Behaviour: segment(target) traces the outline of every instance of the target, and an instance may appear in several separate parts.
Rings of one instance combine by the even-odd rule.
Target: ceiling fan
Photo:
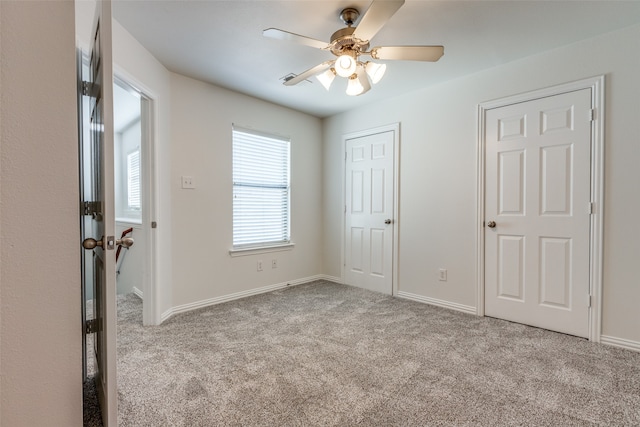
[[[371,83],[378,83],[386,70],[386,64],[375,63],[370,61],[362,62],[359,56],[366,55],[376,60],[399,60],[435,62],[444,54],[444,46],[379,46],[369,49],[371,40],[403,4],[406,0],[373,0],[369,8],[360,20],[357,26],[353,26],[360,16],[360,11],[351,7],[342,10],[339,17],[348,26],[333,33],[328,43],[275,28],[270,28],[263,31],[265,37],[292,42],[324,50],[328,50],[338,58],[326,61],[295,76],[285,79],[284,85],[293,86],[314,75],[323,85],[328,90],[336,75],[349,79],[346,94],[351,95],[361,95],[371,89]]]

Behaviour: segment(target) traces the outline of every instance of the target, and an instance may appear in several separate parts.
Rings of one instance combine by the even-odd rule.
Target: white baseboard
[[[313,280],[323,280],[332,282],[338,284],[344,284],[343,280],[341,278],[333,276],[325,275],[319,275]]]
[[[160,323],[158,324],[161,324],[167,320],[174,314],[173,309],[174,308],[171,308],[161,314]]]
[[[437,299],[423,296],[402,291],[399,291],[396,296],[402,298],[415,301],[432,305],[466,313],[476,315],[477,313],[476,307],[464,305],[447,301]]]
[[[161,323],[167,320],[173,315],[190,311],[235,300],[273,291],[319,280],[324,280],[337,283],[341,283],[340,279],[335,277],[324,275],[317,275],[262,287],[203,300],[176,306],[164,312],[161,316]]]
[[[603,335],[600,335],[600,342],[603,344],[622,348],[638,352],[640,352],[640,342],[625,339]]]
[[[145,299],[143,297],[143,291],[134,286],[133,289],[133,293],[141,299]]]

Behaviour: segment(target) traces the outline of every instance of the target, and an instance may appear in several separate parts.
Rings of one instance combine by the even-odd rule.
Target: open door
[[[81,130],[80,147],[82,155],[80,176],[82,197],[81,204],[82,243],[87,261],[82,263],[83,303],[88,299],[92,300],[93,314],[85,323],[86,334],[94,334],[95,376],[97,392],[100,403],[104,427],[117,426],[116,342],[116,312],[115,245],[123,243],[115,240],[114,187],[114,165],[112,40],[111,1],[103,0],[97,3],[94,22],[87,80],[79,83],[79,92],[88,100],[90,117],[89,126],[89,141],[83,141]]]

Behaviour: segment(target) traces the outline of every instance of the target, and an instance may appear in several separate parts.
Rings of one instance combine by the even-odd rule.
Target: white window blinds
[[[288,139],[239,128],[234,126],[233,131],[233,248],[257,247],[290,243],[290,211],[289,207],[290,195],[290,143]]]
[[[140,150],[135,150],[127,155],[127,201],[128,209],[133,210],[141,210],[140,184]]]

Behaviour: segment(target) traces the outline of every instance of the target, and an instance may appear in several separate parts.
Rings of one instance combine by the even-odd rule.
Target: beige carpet
[[[536,426],[640,426],[640,353],[594,344],[582,339],[494,319],[482,318],[327,282],[315,282],[179,315],[158,327],[141,327],[141,301],[133,295],[119,300],[118,373],[120,426],[129,426],[507,426],[519,425]]]

